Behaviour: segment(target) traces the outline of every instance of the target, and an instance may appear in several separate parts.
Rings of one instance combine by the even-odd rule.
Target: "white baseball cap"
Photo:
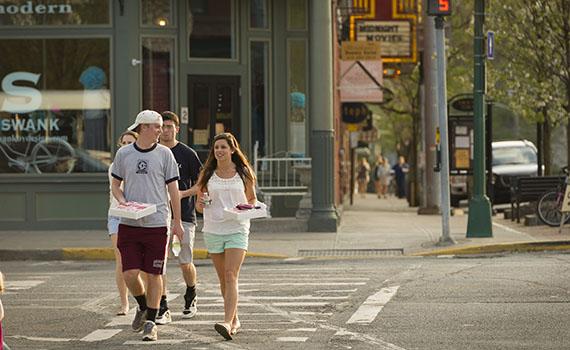
[[[137,128],[138,125],[143,124],[159,124],[162,126],[163,122],[162,117],[158,112],[150,110],[143,110],[138,114],[134,123],[129,128],[128,126],[128,130],[133,131]]]

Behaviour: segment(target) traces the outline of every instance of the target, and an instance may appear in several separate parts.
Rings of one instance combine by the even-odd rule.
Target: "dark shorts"
[[[122,267],[123,271],[138,269],[151,274],[164,274],[165,266],[165,259],[167,252],[167,227],[161,227],[154,228],[136,227],[121,224],[119,225],[117,246],[121,254]]]

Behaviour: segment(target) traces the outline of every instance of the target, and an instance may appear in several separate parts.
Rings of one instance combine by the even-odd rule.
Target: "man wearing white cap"
[[[136,331],[143,330],[143,341],[157,341],[157,328],[155,322],[162,292],[162,275],[165,269],[165,261],[167,249],[167,229],[170,216],[169,197],[172,208],[172,232],[182,239],[183,231],[181,220],[180,201],[177,181],[179,177],[178,165],[172,153],[168,147],[158,144],[158,140],[162,129],[162,116],[155,111],[145,110],[137,115],[135,123],[127,129],[138,132],[139,137],[135,143],[121,148],[116,153],[111,172],[113,179],[111,187],[113,195],[121,205],[129,201],[155,204],[158,210],[154,213],[137,220],[122,218],[119,227],[117,245],[121,253],[124,278],[127,286],[139,305],[131,327]],[[146,271],[148,278],[146,292],[139,271]],[[124,181],[124,191],[119,187]]]

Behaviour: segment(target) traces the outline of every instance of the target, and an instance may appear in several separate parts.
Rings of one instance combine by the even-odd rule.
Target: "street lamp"
[[[474,13],[474,81],[473,99],[474,107],[474,146],[473,179],[474,183],[473,194],[469,202],[469,210],[467,232],[466,237],[492,237],[491,205],[489,199],[485,194],[485,131],[484,108],[485,80],[485,58],[484,45],[483,26],[485,15],[485,0],[475,0]]]

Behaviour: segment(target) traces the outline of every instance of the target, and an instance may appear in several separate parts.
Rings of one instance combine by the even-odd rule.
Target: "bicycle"
[[[566,188],[570,183],[570,177],[567,165],[566,166],[562,168],[562,170],[566,176],[564,184],[560,184],[557,190],[544,193],[540,198],[537,205],[537,213],[540,220],[547,225],[553,227],[561,227],[562,217],[564,217],[564,224],[570,222],[570,215],[563,214],[562,209]]]
[[[5,141],[0,141],[0,150],[8,160],[8,166],[21,172],[28,173],[71,173],[75,166],[77,159],[75,150],[69,143],[62,139],[58,138],[46,138],[34,144],[30,141],[27,142],[24,152],[20,152],[11,147]]]

